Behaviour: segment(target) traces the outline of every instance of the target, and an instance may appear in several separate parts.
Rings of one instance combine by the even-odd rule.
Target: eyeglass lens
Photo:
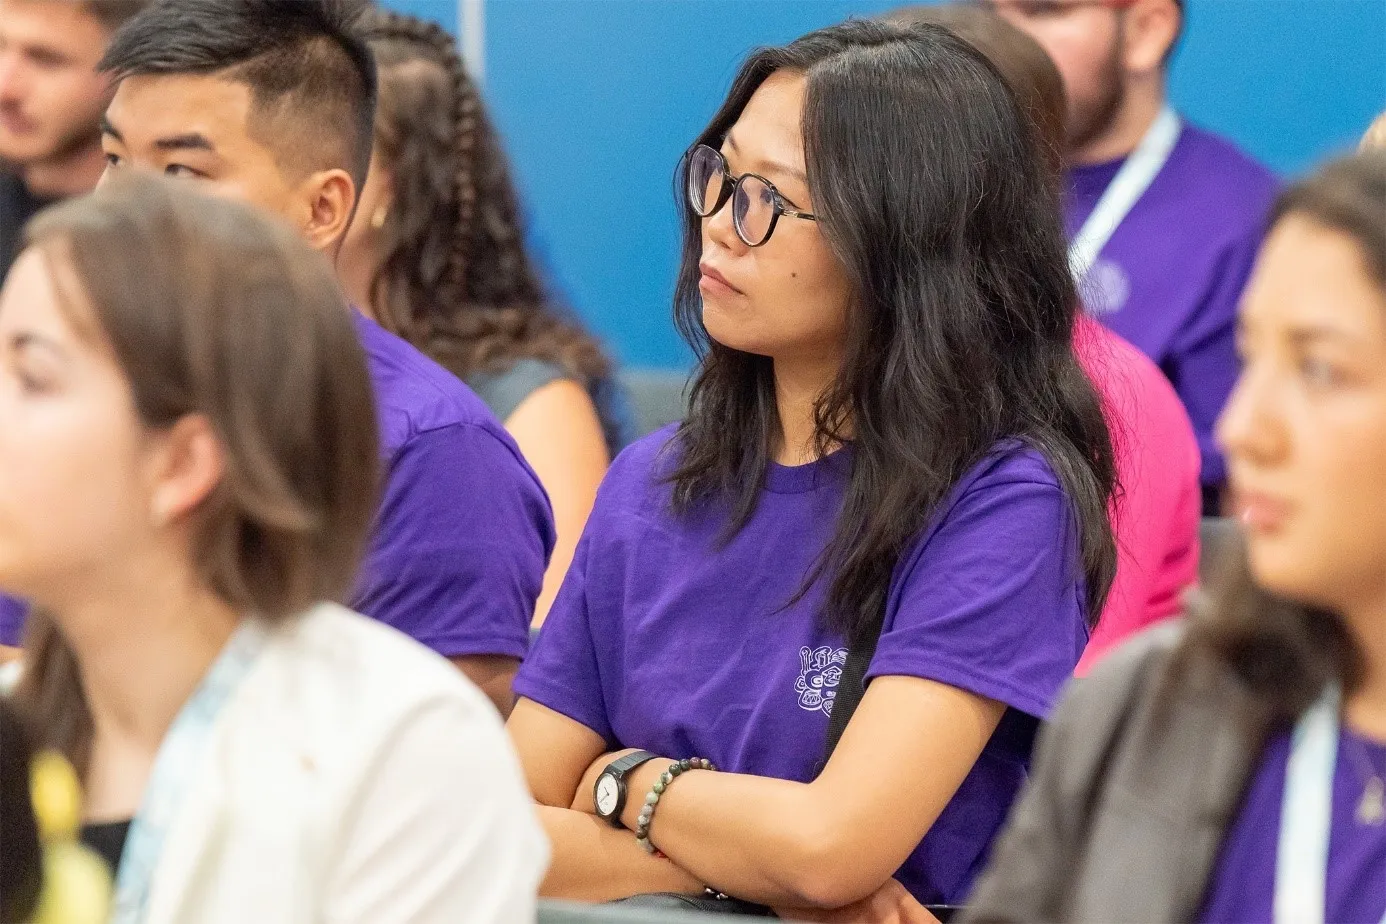
[[[737,183],[732,195],[733,222],[739,237],[750,246],[758,245],[767,239],[774,221],[776,198],[771,187],[754,175],[744,175]],[[692,154],[688,174],[688,190],[691,208],[701,217],[709,217],[720,205],[728,179],[724,161],[720,153],[705,145],[699,145]]]

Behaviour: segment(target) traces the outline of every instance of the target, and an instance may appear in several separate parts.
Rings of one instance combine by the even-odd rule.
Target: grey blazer
[[[1213,865],[1265,743],[1266,722],[1247,688],[1229,671],[1213,664],[1196,663],[1162,701],[1156,695],[1183,629],[1175,623],[1152,630],[1109,657],[1090,677],[1073,683],[1038,742],[1032,777],[967,906],[964,922],[1180,922],[1193,920],[1200,911]]]

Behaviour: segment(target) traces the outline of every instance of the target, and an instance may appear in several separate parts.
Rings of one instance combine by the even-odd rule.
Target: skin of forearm
[[[587,902],[605,902],[651,892],[701,893],[703,886],[701,882],[668,859],[659,859],[647,853],[637,844],[631,831],[616,829],[594,815],[568,809],[540,805],[535,807],[552,846],[552,860],[540,888],[540,896]]]
[[[690,771],[674,781],[657,807],[651,830],[651,842],[704,883],[742,899],[775,906],[839,907],[871,894],[880,884],[846,870],[831,874],[834,856],[849,855],[833,843],[843,828],[817,804],[809,784],[744,775]],[[654,761],[633,773],[632,796],[622,816],[633,831],[644,800],[637,794],[648,793],[668,762]],[[733,812],[726,811],[731,803],[739,808]]]

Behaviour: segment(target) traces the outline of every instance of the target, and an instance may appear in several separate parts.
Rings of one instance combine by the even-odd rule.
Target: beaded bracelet
[[[646,852],[657,856],[661,854],[650,841],[649,835],[651,823],[657,806],[662,796],[677,777],[690,770],[717,770],[712,762],[702,758],[682,759],[672,764],[663,772],[646,798],[638,819],[635,833],[637,841]]]

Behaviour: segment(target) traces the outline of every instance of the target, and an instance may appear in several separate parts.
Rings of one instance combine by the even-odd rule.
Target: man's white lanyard
[[[160,746],[139,811],[130,825],[117,876],[111,924],[138,924],[144,920],[153,875],[160,858],[167,832],[191,785],[220,712],[250,670],[264,646],[267,631],[258,620],[247,619],[242,622],[189,700],[183,705]]]
[[[1339,745],[1341,691],[1337,685],[1332,685],[1298,721],[1294,730],[1287,766],[1276,862],[1273,916],[1275,924],[1323,924],[1326,916],[1327,876],[1332,819],[1333,784]]]
[[[1069,250],[1070,266],[1075,279],[1081,283],[1107,243],[1165,166],[1182,132],[1182,122],[1172,108],[1166,106],[1161,111],[1137,147],[1127,158],[1072,241]]]

